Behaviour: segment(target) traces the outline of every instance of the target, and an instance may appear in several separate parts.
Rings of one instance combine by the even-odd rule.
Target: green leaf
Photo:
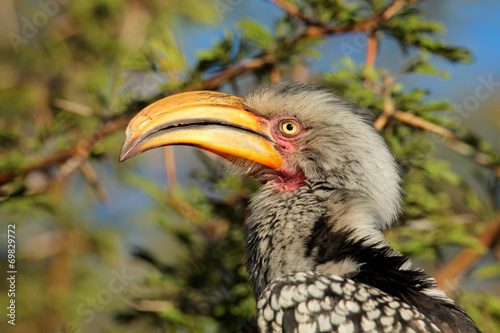
[[[237,25],[242,34],[242,37],[247,39],[251,41],[258,47],[268,51],[274,48],[276,42],[270,31],[265,28],[259,23],[255,21],[249,19],[245,19],[238,22]]]
[[[496,263],[492,264],[481,267],[474,272],[474,277],[475,279],[479,279],[492,278],[500,276],[500,263]]]

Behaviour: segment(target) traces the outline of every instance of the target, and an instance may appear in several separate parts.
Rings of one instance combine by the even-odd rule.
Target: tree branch
[[[446,146],[450,149],[462,155],[470,158],[479,165],[489,168],[494,172],[497,177],[500,177],[500,165],[494,161],[491,157],[486,154],[476,150],[475,148],[463,142],[463,138],[454,132],[441,126],[435,124],[410,113],[401,111],[394,111],[394,113],[384,111],[384,113],[378,117],[373,126],[378,130],[384,128],[390,118],[394,118],[402,122],[429,132],[437,134],[449,140],[445,142]]]
[[[289,14],[294,17],[300,20],[301,20],[307,24],[311,24],[311,20],[302,14],[299,9],[290,3],[285,0],[270,0],[270,2],[272,2],[283,9],[284,10]]]
[[[486,154],[476,150],[476,149],[465,143],[460,140],[452,140],[454,141],[449,141],[445,143],[448,148],[464,156],[469,158],[478,164],[492,169],[497,177],[500,177],[500,164],[494,161],[491,157]]]
[[[365,61],[366,65],[370,67],[374,67],[376,58],[378,39],[373,31],[369,36],[367,43],[366,57]]]
[[[395,15],[406,5],[410,3],[417,3],[419,0],[395,0],[382,11],[366,18],[362,21],[352,25],[333,27],[325,27],[313,22],[313,20],[303,15],[298,8],[285,0],[269,0],[284,10],[292,16],[304,22],[307,26],[306,30],[303,37],[315,37],[346,32],[352,32],[361,31],[370,34],[376,30],[380,23],[388,20]]]
[[[392,87],[394,80],[386,71],[382,71],[383,76],[382,85],[380,91],[383,101],[383,112],[375,121],[374,126],[378,131],[385,127],[391,117],[393,117],[395,112],[395,107],[391,97]]]
[[[275,62],[272,56],[268,54],[261,55],[262,56],[248,60],[241,64],[235,67],[231,67],[227,69],[221,73],[211,78],[204,80],[199,83],[187,88],[186,90],[209,89],[213,89],[218,87],[224,83],[224,82],[241,74],[263,68],[268,65],[271,65]]]
[[[476,251],[466,248],[461,250],[454,256],[435,274],[434,274],[438,287],[447,293],[453,293],[457,286],[456,280],[478,260],[482,257],[482,254]],[[483,246],[488,249],[492,247],[496,241],[500,236],[500,218],[498,218],[489,224],[478,237],[478,239]]]
[[[5,172],[0,175],[0,185],[7,183],[20,176],[24,176],[32,171],[45,169],[55,164],[61,164],[63,163],[72,157],[78,156],[84,159],[88,157],[94,144],[95,144],[103,138],[118,131],[126,127],[131,117],[127,117],[114,120],[104,124],[101,128],[88,137],[80,141],[73,147],[64,151],[55,153],[38,163],[16,171],[10,172]]]
[[[417,3],[419,0],[395,0],[382,11],[371,16],[358,23],[351,25],[337,27],[327,28],[319,26],[310,25],[306,30],[305,36],[310,37],[314,37],[329,34],[335,34],[345,32],[365,32],[369,34],[373,33],[380,25],[382,23],[388,20],[398,13],[404,6],[410,3]]]
[[[440,126],[433,123],[408,112],[396,111],[392,116],[393,118],[398,120],[402,122],[427,131],[440,135],[449,139],[456,140],[461,140],[460,136],[452,131]]]
[[[18,177],[22,177],[35,170],[43,170],[55,165],[64,163],[73,157],[84,159],[88,158],[94,145],[102,139],[121,130],[125,129],[132,117],[132,115],[107,122],[90,136],[77,142],[73,147],[63,151],[54,153],[40,162],[15,171],[9,171],[0,173],[0,185],[8,183]],[[218,87],[228,80],[241,74],[263,68],[268,65],[273,64],[274,60],[270,55],[264,54],[262,56],[248,60],[243,63],[227,69],[217,75],[187,87],[186,90],[195,90],[214,89]]]
[[[167,147],[163,147],[163,153],[165,168],[166,172],[167,182],[172,188],[175,188],[177,185],[176,167],[175,162],[175,155],[172,146],[165,146]]]

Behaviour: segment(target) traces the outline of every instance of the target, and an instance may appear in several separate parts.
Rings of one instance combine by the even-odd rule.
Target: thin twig
[[[248,60],[239,65],[232,67],[227,69],[221,73],[213,77],[187,88],[186,90],[213,89],[218,87],[231,78],[232,78],[244,73],[249,72],[263,68],[274,63],[273,57],[268,54],[261,55],[262,56]]]
[[[7,183],[20,176],[24,176],[29,173],[36,170],[42,170],[56,164],[62,164],[73,157],[87,158],[89,155],[94,144],[101,140],[103,138],[125,128],[132,117],[127,117],[114,120],[104,124],[103,126],[88,137],[81,140],[71,148],[68,149],[61,152],[57,152],[38,163],[24,168],[20,170],[9,172],[0,173],[0,185]]]
[[[272,2],[283,9],[284,10],[289,14],[307,23],[312,21],[310,19],[303,15],[302,14],[299,9],[290,3],[286,1],[282,0],[269,0]]]
[[[374,67],[376,58],[378,42],[378,38],[376,36],[375,32],[374,32],[369,35],[369,37],[367,42],[366,57],[365,62],[367,67]]]
[[[270,73],[270,81],[273,83],[277,83],[281,82],[281,76],[280,72],[278,68],[274,66],[271,70]]]
[[[57,98],[55,98],[52,102],[53,106],[72,113],[85,117],[91,117],[93,114],[92,108],[86,105],[81,104],[76,102],[66,100]]]
[[[86,158],[80,165],[79,168],[88,183],[96,196],[102,204],[106,204],[110,202],[110,199],[105,188],[100,185],[98,177],[96,172]]]
[[[177,186],[177,178],[176,174],[175,157],[174,152],[172,146],[165,146],[167,147],[163,147],[164,161],[167,179],[169,185],[173,188]]]
[[[433,123],[408,112],[397,111],[392,115],[394,119],[396,119],[402,122],[413,126],[419,128],[423,129],[429,132],[435,133],[449,139],[456,140],[461,140],[460,136],[452,131],[440,126]]]
[[[394,79],[387,73],[383,71],[383,79],[381,89],[381,94],[383,101],[383,112],[377,119],[374,124],[374,126],[378,131],[385,127],[391,117],[393,117],[395,112],[396,112],[394,104],[391,97],[393,82],[394,84]]]
[[[396,111],[392,114],[385,112],[374,122],[374,127],[379,130],[383,129],[391,117],[402,122],[429,132],[437,134],[447,139],[445,143],[448,148],[464,156],[468,157],[479,165],[489,168],[494,172],[497,177],[500,177],[500,165],[496,162],[488,155],[479,151],[475,148],[463,142],[463,138],[459,135],[452,131],[443,127],[421,118],[411,113],[400,111]]]

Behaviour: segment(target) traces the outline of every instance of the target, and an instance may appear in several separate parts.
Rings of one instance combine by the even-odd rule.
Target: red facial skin
[[[290,191],[295,191],[304,184],[304,174],[302,170],[296,166],[292,166],[287,157],[292,155],[301,149],[301,146],[297,145],[296,140],[307,130],[295,117],[280,117],[271,120],[272,130],[272,134],[281,153],[285,159],[285,163],[280,168],[276,170],[276,178],[271,180],[273,187],[277,192]],[[292,135],[285,133],[282,128],[283,123],[287,122],[288,120],[296,124],[298,128],[297,132]]]

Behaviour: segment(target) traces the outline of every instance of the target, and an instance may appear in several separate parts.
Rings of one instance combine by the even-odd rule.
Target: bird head
[[[398,173],[392,156],[382,138],[373,127],[370,116],[358,108],[322,88],[312,84],[286,82],[281,84],[264,86],[249,93],[243,98],[217,92],[200,91],[183,93],[167,97],[148,106],[132,119],[126,131],[126,140],[119,155],[121,161],[153,148],[168,145],[191,145],[213,152],[223,157],[264,183],[264,189],[277,194],[296,191],[302,187],[320,183],[328,183],[334,188],[357,191],[372,201],[371,205],[376,207],[380,229],[387,226],[398,212],[400,195]]]

